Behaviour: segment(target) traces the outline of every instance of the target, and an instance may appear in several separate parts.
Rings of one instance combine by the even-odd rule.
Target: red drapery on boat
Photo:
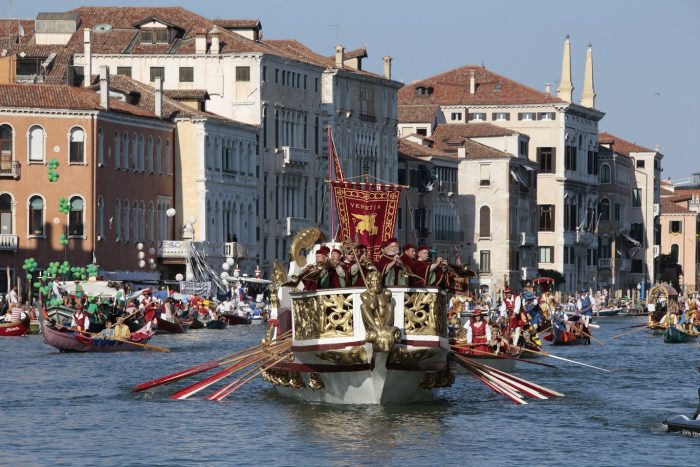
[[[331,184],[335,197],[340,227],[339,238],[348,249],[351,241],[354,244],[362,243],[368,247],[368,254],[375,260],[381,256],[381,245],[383,241],[395,236],[395,229],[401,191],[403,187],[398,185],[332,180]]]

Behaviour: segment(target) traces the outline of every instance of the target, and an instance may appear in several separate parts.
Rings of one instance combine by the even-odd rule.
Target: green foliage
[[[68,199],[64,197],[59,198],[59,212],[66,214],[70,213],[70,204]]]
[[[60,166],[59,162],[56,158],[52,158],[48,163],[48,178],[49,182],[57,182],[59,178],[59,173],[55,170]]]

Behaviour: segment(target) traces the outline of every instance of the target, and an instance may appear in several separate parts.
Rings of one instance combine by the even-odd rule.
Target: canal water
[[[459,376],[453,387],[443,390],[439,400],[428,404],[388,407],[305,404],[281,398],[264,380],[255,380],[219,403],[200,400],[172,401],[167,398],[171,388],[136,394],[129,392],[133,385],[257,344],[264,330],[259,326],[234,326],[222,331],[200,330],[177,336],[157,336],[150,343],[171,348],[172,353],[138,352],[111,354],[62,354],[43,343],[41,337],[1,338],[3,407],[0,414],[0,465],[97,465],[101,466],[274,465],[609,465],[700,466],[700,438],[665,433],[661,421],[672,414],[692,414],[698,405],[700,352],[697,343],[665,345],[660,337],[638,332],[613,341],[612,337],[643,318],[600,318],[601,328],[596,334],[606,345],[545,347],[554,354],[614,370],[610,374],[549,359],[539,360],[558,365],[558,370],[519,363],[517,375],[565,393],[567,397],[516,406],[468,376]]]

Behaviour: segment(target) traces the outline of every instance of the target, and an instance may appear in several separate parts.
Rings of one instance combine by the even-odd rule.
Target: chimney
[[[206,53],[207,45],[207,40],[206,31],[200,28],[195,34],[195,53],[199,55]]]
[[[546,94],[551,95],[551,83],[545,83],[545,92]]]
[[[341,45],[336,45],[335,52],[335,67],[339,69],[343,69],[344,67],[344,55],[345,55],[344,51],[344,47]]]
[[[220,45],[219,30],[217,26],[213,27],[210,32],[211,36],[211,41],[210,54],[216,55],[220,53]]]
[[[475,94],[475,85],[476,87],[475,78],[475,70],[470,70],[470,94],[473,95]]]
[[[594,89],[593,76],[592,49],[592,45],[590,43],[587,50],[586,57],[583,91],[580,102],[582,106],[590,108],[595,108],[595,100],[596,94]]]
[[[83,69],[84,76],[83,87],[89,87],[91,83],[92,71],[91,39],[91,28],[84,28],[84,57],[85,63]]]
[[[463,146],[459,147],[458,148],[458,153],[457,151],[458,157],[459,158],[466,158],[466,148]]]
[[[572,102],[573,86],[571,79],[571,66],[570,43],[568,34],[565,39],[562,66],[562,72],[559,86],[557,90],[557,97],[567,102]]]
[[[154,113],[158,118],[162,118],[163,94],[163,87],[161,78],[157,77],[155,82],[154,105]]]
[[[388,56],[384,56],[383,61],[384,59],[384,77],[387,79],[391,79],[391,71],[392,59],[391,57],[387,55]]]
[[[100,87],[99,89],[100,95],[100,107],[106,110],[109,110],[109,93],[110,81],[109,68],[106,66],[100,66],[100,79],[99,83]]]

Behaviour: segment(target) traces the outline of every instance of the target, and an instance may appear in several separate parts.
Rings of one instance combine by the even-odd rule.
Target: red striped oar
[[[476,368],[467,359],[457,358],[456,361],[468,371],[488,387],[497,393],[505,396],[512,400],[515,404],[524,405],[528,403],[519,396],[511,392],[503,390],[501,386],[494,383],[478,372]]]
[[[276,359],[268,359],[260,365],[238,378],[220,390],[205,398],[207,400],[221,401],[230,394],[275,365],[288,357],[291,353],[285,353],[285,354]]]
[[[139,392],[162,385],[174,382],[199,374],[224,365],[236,360],[236,358],[246,358],[248,353],[252,354],[265,348],[259,344],[236,352],[226,356],[200,364],[190,368],[143,383],[134,387],[131,392]],[[279,340],[286,340],[286,336],[292,333],[291,332],[281,335]],[[278,345],[278,340],[269,345],[271,346]]]
[[[530,397],[544,400],[549,399],[545,395],[538,391],[522,384],[512,379],[506,378],[498,373],[486,371],[489,375],[503,382],[514,390],[522,393]]]
[[[265,356],[254,356],[244,360],[213,375],[203,380],[174,393],[169,397],[172,399],[179,400],[183,400],[227,377],[239,370],[240,370],[269,357]]]
[[[551,397],[562,397],[565,395],[558,392],[529,381],[499,370],[489,367],[488,367],[491,372],[496,373],[504,377],[508,378],[517,382],[523,385],[527,386],[544,394]],[[478,366],[482,364],[477,363]]]

